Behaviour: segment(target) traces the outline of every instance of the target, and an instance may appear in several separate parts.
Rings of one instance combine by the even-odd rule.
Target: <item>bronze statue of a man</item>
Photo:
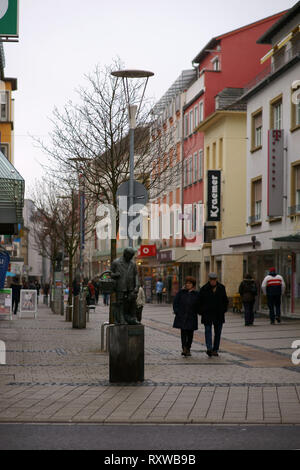
[[[112,262],[111,269],[111,276],[116,282],[115,288],[116,294],[116,303],[115,322],[121,324],[127,324],[134,325],[139,323],[136,317],[136,301],[138,285],[137,284],[137,268],[135,263],[132,259],[135,254],[135,250],[132,248],[126,248],[123,253],[123,255]]]

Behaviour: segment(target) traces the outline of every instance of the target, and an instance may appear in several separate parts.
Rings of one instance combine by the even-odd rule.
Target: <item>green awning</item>
[[[300,242],[300,233],[295,233],[297,234],[293,234],[280,237],[274,238],[273,239],[274,241],[285,242]]]
[[[14,167],[0,151],[0,224],[17,224],[23,222],[24,193],[25,189],[25,181]]]

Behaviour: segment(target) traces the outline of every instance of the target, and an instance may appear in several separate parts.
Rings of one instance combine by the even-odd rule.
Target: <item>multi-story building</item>
[[[246,233],[218,240],[212,242],[212,253],[215,257],[227,255],[236,256],[240,264],[239,271],[244,273],[248,271],[261,283],[269,268],[274,266],[284,276],[287,286],[284,304],[285,313],[300,313],[300,183],[300,6],[299,2],[284,15],[258,39],[258,44],[269,45],[269,50],[262,58],[262,62],[270,61],[263,71],[248,84],[242,99],[247,102],[247,165],[245,190],[246,194]],[[265,307],[265,297],[260,298],[260,307]]]
[[[237,131],[237,142],[241,137],[243,133],[240,126],[245,123],[245,117],[240,117],[240,121],[227,114],[226,125],[220,135],[213,135],[211,126],[220,121],[219,100],[226,101],[226,92],[220,95],[221,90],[231,90],[227,98],[227,102],[233,99],[234,90],[241,94],[239,90],[243,88],[247,82],[263,70],[260,59],[268,50],[268,46],[256,43],[257,39],[283,15],[282,12],[272,16],[211,39],[193,60],[193,65],[197,71],[197,79],[186,92],[183,113],[184,125],[183,140],[183,204],[191,204],[193,208],[193,228],[197,231],[197,216],[196,205],[200,203],[207,205],[207,185],[206,180],[207,170],[223,170],[221,160],[229,148],[229,138],[234,138],[233,131]],[[192,274],[202,283],[206,282],[208,272],[215,268],[210,251],[210,243],[212,239],[222,237],[222,224],[217,225],[207,220],[204,236],[204,245],[198,251],[194,251],[193,262],[189,263],[184,259],[183,275]],[[239,159],[235,168],[242,166],[245,170],[245,163]],[[223,203],[229,203],[229,191],[223,198]],[[233,125],[232,131],[226,127],[229,123]],[[205,131],[209,132],[209,139],[207,143]],[[233,159],[228,157],[231,164],[235,165]],[[235,150],[231,157],[236,156]],[[245,160],[245,150],[242,156]],[[233,200],[238,197],[235,193]]]
[[[0,241],[1,247],[9,252],[10,258],[10,269],[19,275],[21,266],[23,260],[20,253],[20,231],[23,218],[22,212],[24,201],[24,180],[14,167],[14,150],[13,141],[14,117],[13,113],[14,103],[12,92],[17,89],[17,80],[14,78],[7,78],[4,73],[5,65],[5,59],[3,45],[0,41]]]
[[[14,123],[14,100],[12,94],[13,91],[17,90],[17,80],[14,78],[7,78],[4,73],[5,63],[5,59],[3,45],[4,44],[0,43],[0,133],[1,151],[10,162],[14,165],[14,141],[13,137]]]

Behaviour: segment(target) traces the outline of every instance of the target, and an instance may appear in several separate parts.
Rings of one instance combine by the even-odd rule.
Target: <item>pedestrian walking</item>
[[[99,282],[96,278],[94,279],[93,279],[92,283],[94,287],[95,291],[95,304],[98,305],[99,297],[99,289],[100,287]]]
[[[201,322],[205,328],[205,337],[207,350],[206,352],[209,357],[214,356],[218,356],[222,329],[225,322],[225,316],[228,306],[228,298],[226,292],[225,286],[217,281],[217,273],[209,273],[208,281],[200,290],[200,308],[202,317]],[[212,326],[214,326],[214,341],[212,344]]]
[[[200,313],[199,292],[195,290],[196,283],[196,279],[190,276],[185,279],[185,286],[176,295],[173,304],[173,308],[175,316],[173,327],[181,330],[182,355],[186,357],[191,355],[190,351],[193,340],[194,331],[198,329],[198,314]]]
[[[34,288],[37,292],[37,305],[39,302],[39,295],[41,286],[39,282],[37,281],[39,280],[35,280],[34,283]]]
[[[95,288],[92,282],[93,281],[89,281],[87,285],[87,305],[95,305]]]
[[[246,274],[245,279],[241,283],[239,287],[239,293],[241,296],[244,308],[245,326],[250,326],[254,324],[254,307],[255,299],[258,293],[256,283],[252,278],[250,274]]]
[[[162,303],[162,294],[164,286],[164,285],[161,278],[158,280],[156,284],[156,289],[157,303],[160,304]]]
[[[145,298],[145,294],[144,290],[143,285],[140,285],[137,296],[136,303],[136,316],[138,321],[141,322],[142,318],[142,314],[143,308],[145,304],[146,300]]]
[[[12,293],[12,309],[15,316],[17,313],[18,306],[20,301],[20,292],[22,288],[22,286],[19,281],[19,279],[18,277],[14,277],[11,285]]]
[[[285,283],[283,277],[276,272],[276,268],[272,267],[274,268],[270,268],[269,273],[264,279],[262,283],[262,290],[265,295],[267,295],[267,300],[269,309],[270,321],[271,324],[275,324],[275,318],[278,323],[281,323],[281,297],[285,291]]]

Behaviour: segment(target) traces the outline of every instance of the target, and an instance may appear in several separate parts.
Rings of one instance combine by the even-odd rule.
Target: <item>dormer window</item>
[[[218,56],[217,56],[212,60],[213,70],[216,71],[220,71],[220,60]]]

